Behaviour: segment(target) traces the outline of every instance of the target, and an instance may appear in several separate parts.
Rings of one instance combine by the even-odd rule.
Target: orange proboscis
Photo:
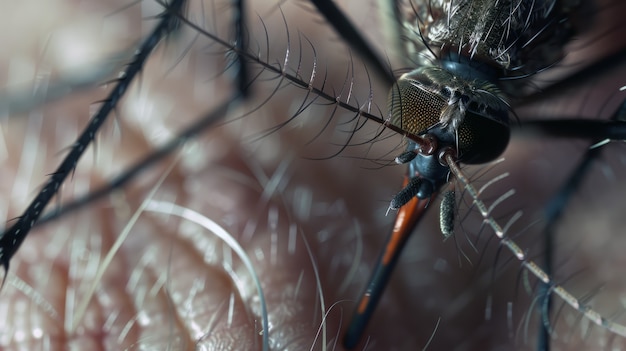
[[[364,314],[366,309],[369,304],[370,300],[370,294],[367,293],[363,295],[360,301],[357,309],[357,313],[362,314]]]
[[[413,230],[416,222],[420,219],[428,205],[430,199],[419,199],[415,197],[399,209],[393,229],[392,234],[385,249],[385,253],[382,262],[385,265],[389,264],[399,248],[399,246]],[[407,185],[409,181],[409,177],[405,175],[403,186]],[[431,196],[431,199],[436,197],[436,193]]]

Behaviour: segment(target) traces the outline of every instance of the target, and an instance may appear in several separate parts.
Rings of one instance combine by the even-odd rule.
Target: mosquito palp
[[[449,238],[453,235],[454,231],[454,227],[456,208],[456,192],[453,190],[447,190],[443,195],[440,206],[440,228],[445,240]]]

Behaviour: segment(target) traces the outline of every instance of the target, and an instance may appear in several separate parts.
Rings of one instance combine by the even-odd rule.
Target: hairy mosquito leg
[[[616,68],[623,65],[626,60],[626,48],[622,48],[614,53],[599,60],[593,64],[574,73],[565,78],[560,80],[541,90],[526,97],[524,103],[529,105],[535,102],[542,101],[549,101],[556,96],[560,95],[571,87],[574,86],[578,86],[579,82],[590,81],[600,76],[607,75],[607,73]]]
[[[244,19],[245,21],[244,1],[240,0],[235,3],[234,22],[236,37],[234,51],[234,63],[230,66],[234,68],[237,91],[229,100],[204,115],[174,138],[138,162],[123,173],[113,179],[105,185],[73,201],[47,213],[34,225],[38,226],[57,219],[62,216],[100,199],[123,186],[141,172],[147,169],[167,156],[188,140],[199,134],[220,120],[226,115],[229,108],[237,103],[241,99],[245,99],[249,94],[250,81],[248,64],[243,53],[247,52],[248,39],[246,33]]]
[[[177,136],[155,151],[151,153],[124,172],[110,181],[105,185],[81,197],[48,212],[35,223],[35,227],[55,220],[67,214],[79,209],[104,197],[117,189],[121,188],[143,171],[162,160],[187,141],[221,120],[226,115],[228,110],[232,105],[236,104],[241,96],[237,94],[230,100],[215,108],[190,126]]]
[[[544,214],[546,221],[546,225],[542,232],[542,236],[544,243],[544,271],[550,276],[553,272],[554,258],[553,254],[555,250],[554,241],[555,230],[561,217],[571,198],[580,186],[591,166],[595,160],[601,153],[601,148],[593,148],[587,150],[583,158],[577,166],[563,186],[552,198],[545,207]],[[537,350],[542,351],[550,351],[550,339],[551,331],[549,317],[553,305],[550,291],[552,287],[548,284],[541,284],[538,291],[540,302],[538,306],[542,322],[539,327],[540,328],[537,343]]]
[[[615,120],[611,121],[580,119],[560,119],[556,120],[530,120],[522,122],[519,126],[513,126],[512,130],[516,132],[530,135],[534,137],[544,136],[548,137],[569,138],[578,138],[582,139],[619,141],[626,140],[626,122]]]
[[[552,275],[554,260],[553,253],[555,249],[554,244],[554,239],[556,227],[572,197],[578,190],[593,164],[602,153],[602,147],[592,147],[603,140],[596,138],[592,143],[579,163],[573,171],[570,176],[559,190],[546,205],[544,211],[544,215],[546,222],[542,235],[544,242],[544,247],[545,255],[544,259],[545,271],[548,275]],[[552,298],[550,293],[551,287],[547,284],[542,284],[539,289],[538,293],[539,299],[544,302],[539,304],[540,314],[542,321],[537,342],[537,350],[550,351],[550,336],[551,332],[549,316],[552,309]],[[625,112],[626,102],[625,100],[621,106],[614,114],[611,119],[613,121],[623,121]]]
[[[79,159],[95,137],[98,130],[123,96],[133,80],[141,70],[145,62],[162,39],[178,28],[178,20],[186,0],[174,0],[162,14],[160,22],[139,47],[136,52],[133,60],[122,74],[113,90],[104,101],[102,106],[73,145],[69,153],[61,164],[51,176],[43,188],[19,218],[16,223],[0,236],[0,263],[7,272],[9,268],[9,261],[18,249],[50,200],[57,193],[60,186],[68,175],[74,170]]]
[[[158,149],[100,188],[93,191],[56,209],[47,212],[35,225],[36,226],[52,221],[64,215],[100,199],[113,191],[123,186],[138,174],[166,156],[186,140],[195,136],[220,119],[230,104],[234,103],[240,98],[244,98],[249,95],[249,87],[252,82],[248,76],[249,69],[248,67],[251,62],[260,65],[264,70],[276,73],[292,83],[295,87],[309,90],[320,98],[336,105],[341,108],[359,115],[359,116],[383,125],[387,129],[404,134],[416,139],[421,139],[404,131],[380,118],[341,101],[334,96],[314,87],[311,82],[306,82],[276,66],[264,62],[258,57],[251,54],[246,48],[248,39],[242,22],[244,18],[243,12],[235,12],[236,32],[244,34],[242,38],[236,40],[234,45],[230,45],[228,42],[217,37],[184,18],[179,19],[191,28],[229,48],[228,52],[234,59],[230,67],[235,70],[239,94],[234,95],[230,101],[208,113],[197,122],[189,127],[169,142]],[[400,156],[398,162],[405,163],[416,157],[415,151],[409,151]],[[243,8],[243,2],[238,2],[236,6]]]
[[[385,80],[387,86],[391,86],[396,80],[393,74],[379,58],[371,47],[360,33],[356,29],[345,15],[332,0],[311,0],[321,14],[325,17],[328,22],[343,39],[355,50],[361,55],[372,69]]]
[[[244,98],[248,97],[250,84],[249,69],[244,55],[242,54],[247,52],[248,42],[249,41],[245,27],[245,0],[235,0],[234,22],[236,39],[234,52],[236,56],[236,60],[235,64],[236,68],[236,82],[237,88],[242,97]]]
[[[26,112],[30,111],[44,104],[61,99],[76,92],[87,89],[94,88],[104,80],[114,75],[123,60],[127,60],[130,56],[128,52],[123,52],[116,55],[109,57],[98,64],[90,71],[85,73],[83,72],[52,82],[44,88],[38,87],[33,91],[22,91],[4,96],[0,96],[0,116],[4,117]]]
[[[554,293],[560,297],[564,302],[576,310],[593,323],[611,332],[621,336],[626,337],[626,326],[607,319],[593,309],[583,301],[577,298],[556,282],[538,265],[534,262],[528,259],[527,254],[513,241],[507,236],[506,230],[502,228],[490,214],[490,209],[479,199],[479,193],[474,187],[457,164],[452,152],[445,152],[441,157],[446,163],[456,178],[461,182],[482,216],[485,223],[493,229],[496,236],[499,238],[502,245],[507,247],[512,254],[521,262],[522,266],[544,284],[550,286],[550,293]]]

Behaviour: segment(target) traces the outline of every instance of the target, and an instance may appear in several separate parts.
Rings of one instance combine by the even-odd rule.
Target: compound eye
[[[427,91],[420,87],[421,83],[413,79],[403,76],[397,82],[392,88],[389,94],[388,103],[388,109],[391,115],[391,124],[399,127],[405,131],[415,135],[421,135],[434,125],[440,121],[441,112],[448,103],[440,96]]]
[[[459,150],[459,160],[464,163],[469,164],[478,164],[490,162],[495,159],[503,153],[507,146],[510,138],[510,129],[508,125],[494,118],[473,112],[467,111],[465,117],[458,130]]]
[[[498,96],[502,95],[495,86],[488,82],[474,81],[467,82],[440,68],[431,67],[417,69],[400,77],[389,93],[388,106],[390,113],[390,123],[413,135],[430,134],[438,140],[439,145],[458,146],[459,161],[470,164],[486,163],[495,159],[506,149],[510,136],[508,121],[508,105]]]

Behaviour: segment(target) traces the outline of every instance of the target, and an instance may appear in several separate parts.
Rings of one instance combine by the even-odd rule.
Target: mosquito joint
[[[448,167],[452,163],[456,162],[457,156],[456,150],[451,147],[447,147],[442,149],[438,155],[438,159],[441,165]]]
[[[427,134],[422,137],[421,136],[421,141],[416,143],[419,145],[418,151],[422,154],[427,156],[432,155],[435,153],[438,147],[438,143],[437,138],[432,135],[428,134]]]

